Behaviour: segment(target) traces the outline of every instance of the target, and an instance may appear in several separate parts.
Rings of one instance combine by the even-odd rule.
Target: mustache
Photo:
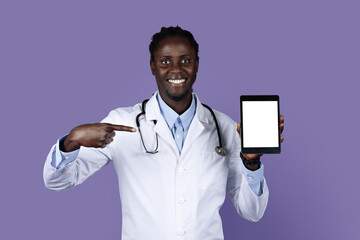
[[[184,73],[180,73],[182,74],[172,74],[167,76],[167,80],[168,79],[172,80],[179,79],[189,78],[188,74]]]

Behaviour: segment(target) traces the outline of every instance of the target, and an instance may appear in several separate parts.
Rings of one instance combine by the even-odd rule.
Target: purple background
[[[1,110],[0,239],[82,239],[121,239],[121,210],[115,172],[111,164],[76,188],[60,193],[44,188],[42,176],[43,164],[50,148],[58,139],[78,124],[98,122],[114,108],[133,105],[149,97],[156,89],[155,81],[150,72],[148,46],[151,36],[163,26],[178,25],[193,32],[200,45],[200,67],[197,81],[194,88],[201,100],[216,109],[223,111],[235,120],[239,121],[239,94],[279,94],[281,99],[281,112],[285,117],[285,141],[280,155],[264,156],[265,172],[270,191],[269,205],[262,220],[257,223],[248,222],[238,216],[228,198],[221,211],[226,240],[245,239],[360,239],[359,221],[360,203],[358,174],[359,124],[360,30],[360,1],[303,0],[299,1],[219,1],[215,3],[195,1],[64,1],[32,1],[0,0],[0,98]]]

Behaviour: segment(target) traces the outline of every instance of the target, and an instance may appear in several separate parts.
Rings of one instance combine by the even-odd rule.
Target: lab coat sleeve
[[[240,138],[237,132],[235,132],[232,137],[233,141],[229,148],[231,149],[229,156],[229,171],[227,183],[227,191],[230,198],[238,214],[244,218],[250,221],[256,222],[260,220],[264,214],[268,201],[269,193],[265,178],[263,178],[262,194],[258,196],[254,193],[249,184],[246,174],[243,170],[243,165],[242,161],[240,157]]]
[[[110,159],[111,159],[110,154],[107,148],[102,149],[81,147],[79,154],[75,160],[62,167],[58,169],[51,165],[52,157],[56,143],[50,151],[47,157],[44,167],[43,174],[45,186],[50,189],[58,191],[64,190],[75,186],[82,183],[90,176],[99,170],[104,166],[109,163]]]
[[[60,156],[53,156],[60,153],[56,150],[58,147],[59,141],[54,145],[53,145],[46,159],[43,171],[43,177],[46,188],[58,191],[64,190],[75,186],[82,183],[90,176],[99,170],[110,162],[112,158],[110,151],[108,147],[102,148],[95,148],[81,147],[77,156],[74,160],[67,163],[63,166],[57,166],[54,163],[54,159],[62,157]],[[110,115],[101,122],[111,122]]]

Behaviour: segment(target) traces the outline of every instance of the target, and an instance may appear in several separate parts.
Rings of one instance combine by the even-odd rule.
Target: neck
[[[192,101],[192,95],[191,93],[186,95],[184,99],[177,101],[172,99],[166,98],[164,98],[160,93],[160,95],[166,104],[173,109],[176,113],[180,115],[186,111],[190,106]]]

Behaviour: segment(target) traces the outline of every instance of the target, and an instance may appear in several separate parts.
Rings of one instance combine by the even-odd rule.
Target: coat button
[[[185,169],[181,167],[177,170],[181,173],[183,173]]]
[[[184,230],[181,230],[177,231],[177,233],[179,236],[183,236],[185,233],[185,231]]]
[[[179,198],[178,201],[179,204],[183,204],[185,201],[185,199],[183,198]]]

